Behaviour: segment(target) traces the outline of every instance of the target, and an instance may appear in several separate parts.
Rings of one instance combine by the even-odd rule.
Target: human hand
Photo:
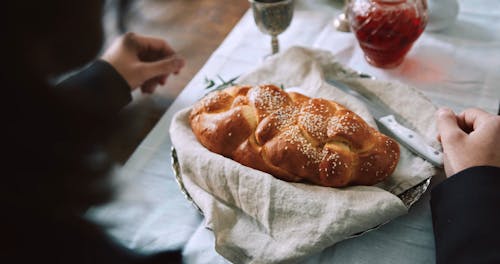
[[[486,112],[479,109],[468,109],[456,116],[451,109],[443,108],[437,111],[437,121],[439,133],[438,139],[441,141],[444,152],[444,167],[447,178],[467,168],[475,166],[487,165],[500,167],[500,117]]]
[[[106,50],[104,54],[101,58],[111,64],[122,76],[133,90],[140,87],[142,92],[147,93],[152,93],[158,84],[163,85],[170,74],[178,74],[185,63],[181,57],[175,54],[175,51],[162,39],[140,35],[133,33],[127,33],[114,41],[110,48]]]

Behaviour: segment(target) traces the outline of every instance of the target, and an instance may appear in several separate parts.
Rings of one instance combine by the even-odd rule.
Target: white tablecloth
[[[183,248],[185,263],[225,263],[224,259],[215,253],[213,235],[203,227],[203,218],[184,197],[177,186],[170,164],[170,151],[171,145],[168,130],[173,114],[196,101],[205,94],[204,77],[215,78],[218,74],[227,79],[237,76],[256,67],[270,51],[270,38],[257,30],[250,10],[245,15],[230,34],[179,96],[128,161],[115,176],[119,189],[117,198],[109,204],[90,210],[88,216],[106,226],[111,236],[126,246],[144,252]],[[494,113],[498,112],[500,93],[500,1],[489,0],[477,1],[460,1],[460,12],[456,23],[444,32],[436,33],[425,32],[416,43],[401,66],[391,70],[383,70],[375,68],[366,63],[353,35],[335,31],[332,24],[333,18],[341,11],[336,9],[326,0],[298,1],[294,18],[288,30],[279,36],[282,50],[297,45],[326,49],[334,53],[341,62],[356,70],[367,73],[381,79],[401,81],[417,87],[437,105],[450,107],[458,112],[473,105]],[[306,263],[434,263],[434,246],[428,192],[407,214],[376,230],[359,237],[342,242],[309,258]]]

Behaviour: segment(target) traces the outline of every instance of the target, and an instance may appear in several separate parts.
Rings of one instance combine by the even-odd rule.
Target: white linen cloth
[[[227,259],[236,263],[263,263],[292,262],[330,246],[353,235],[387,222],[407,212],[407,208],[396,195],[432,176],[435,172],[430,164],[401,147],[401,159],[395,172],[389,179],[378,186],[356,186],[345,188],[329,188],[300,183],[287,183],[262,172],[243,166],[236,162],[206,150],[196,139],[188,123],[190,108],[180,111],[174,118],[169,132],[181,166],[181,175],[185,188],[204,213],[206,226],[213,230],[216,240],[216,250]],[[355,73],[342,67],[329,52],[296,47],[268,60],[252,72],[239,79],[237,83],[250,84],[274,83],[286,87],[300,87],[307,95],[334,100],[343,104],[360,115],[371,125],[376,126],[368,111],[355,99],[324,82],[324,77],[338,79],[368,90],[380,97],[384,102],[414,124],[418,131],[431,140],[436,134],[433,118],[435,108],[430,101],[417,91],[403,84],[357,78]]]

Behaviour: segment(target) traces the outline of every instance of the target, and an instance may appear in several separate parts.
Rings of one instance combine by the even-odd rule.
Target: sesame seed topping
[[[331,176],[350,168],[363,172],[375,173],[377,177],[389,174],[385,169],[380,170],[379,166],[382,161],[381,157],[384,153],[388,158],[397,160],[390,163],[392,168],[396,167],[398,157],[397,144],[390,139],[374,134],[373,138],[381,141],[371,147],[362,142],[358,144],[350,142],[367,136],[372,137],[372,129],[367,126],[359,116],[341,106],[322,99],[313,99],[305,100],[300,96],[298,101],[293,101],[294,95],[290,96],[281,90],[269,85],[263,85],[247,90],[246,98],[240,97],[245,95],[240,92],[238,96],[223,92],[215,92],[206,97],[202,104],[206,112],[223,110],[227,101],[234,101],[228,106],[247,105],[254,108],[258,123],[266,118],[270,119],[264,131],[273,128],[273,136],[278,137],[282,140],[279,144],[285,152],[291,148],[299,154],[304,156],[299,159],[305,160],[304,164],[295,164],[304,169],[316,168],[316,173],[325,171],[326,177]],[[357,163],[356,153],[363,155],[365,160]],[[297,153],[286,152],[286,157]],[[232,137],[232,132],[228,132],[226,137]],[[237,113],[236,115],[239,119],[243,113]],[[364,155],[368,152],[375,153],[368,156]],[[354,156],[354,161],[350,161],[350,155]],[[343,154],[350,151],[354,154]]]

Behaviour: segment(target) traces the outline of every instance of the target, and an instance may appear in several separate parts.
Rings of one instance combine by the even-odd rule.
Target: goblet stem
[[[339,14],[334,20],[334,26],[338,31],[345,32],[350,32],[350,25],[347,16],[347,5],[349,4],[349,0],[345,0],[344,2],[343,13]]]
[[[275,54],[279,52],[279,44],[278,40],[277,35],[272,35],[271,37],[272,53],[273,54]]]

